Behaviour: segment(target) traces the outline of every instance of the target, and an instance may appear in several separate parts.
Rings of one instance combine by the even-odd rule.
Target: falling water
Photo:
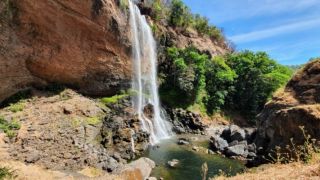
[[[141,15],[139,8],[130,0],[129,0],[130,18],[133,47],[132,46],[133,54],[133,69],[132,88],[135,95],[133,98],[133,106],[141,122],[143,130],[144,130],[150,133],[150,143],[153,144],[157,143],[160,139],[164,139],[169,137],[171,133],[171,129],[168,123],[165,119],[165,117],[161,110],[159,99],[157,83],[157,62],[156,43],[153,37],[151,29],[148,24],[145,17]],[[144,110],[147,105],[152,105],[153,109],[151,113],[152,113],[152,117],[145,115]]]

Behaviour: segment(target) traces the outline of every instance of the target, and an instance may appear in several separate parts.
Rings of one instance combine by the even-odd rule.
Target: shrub
[[[170,92],[170,94],[176,94],[180,94],[185,97],[183,102],[188,104],[192,104],[196,101],[201,102],[201,98],[200,96],[205,87],[205,63],[208,59],[207,55],[199,53],[195,48],[191,47],[183,49],[179,49],[174,47],[169,47],[171,48],[167,48],[167,56],[168,60],[172,62],[173,66],[172,72],[166,80],[166,90]],[[179,92],[175,93],[173,91]]]
[[[207,93],[206,102],[207,109],[210,114],[221,109],[224,105],[226,96],[233,91],[234,91],[234,87],[233,84],[236,77],[236,73],[227,65],[222,57],[215,57],[215,58],[207,63],[206,68],[206,89]]]
[[[258,52],[256,53],[248,51],[238,53],[230,54],[224,57],[227,64],[234,70],[237,75],[234,84],[235,91],[228,94],[227,101],[227,107],[240,112],[244,115],[251,119],[253,119],[256,115],[262,109],[264,105],[267,101],[278,88],[284,85],[290,78],[293,72],[288,68],[277,63],[273,60],[264,52]]]
[[[180,0],[173,0],[171,6],[170,14],[169,19],[169,24],[176,27],[181,27],[186,28],[190,26],[192,22],[192,15],[190,12],[189,8]]]

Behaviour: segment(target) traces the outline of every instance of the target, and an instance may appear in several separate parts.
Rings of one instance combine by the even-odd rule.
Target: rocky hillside
[[[302,144],[306,139],[308,135],[318,140],[320,139],[320,84],[320,60],[318,59],[309,63],[302,69],[297,72],[289,82],[283,91],[277,93],[270,102],[266,104],[264,109],[259,116],[258,133],[256,141],[257,147],[263,147],[263,152],[268,152],[277,146],[284,147],[287,145],[291,145],[290,139],[292,139],[295,144]]]
[[[114,95],[121,89],[129,87],[131,78],[131,51],[129,17],[127,9],[121,6],[122,1],[116,0],[87,0],[78,2],[63,0],[45,0],[40,2],[31,0],[10,0],[0,2],[1,17],[0,36],[0,81],[2,85],[0,89],[0,102],[19,91],[34,87],[43,87],[50,83],[63,84],[89,95]],[[220,47],[208,37],[203,37],[195,33],[188,33],[182,34],[178,31],[168,26],[160,26],[165,38],[180,46],[186,46],[193,45],[204,51],[214,54],[220,54],[226,52],[225,47]]]

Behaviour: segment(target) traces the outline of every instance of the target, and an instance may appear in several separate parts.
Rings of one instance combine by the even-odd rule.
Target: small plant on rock
[[[7,179],[14,179],[18,176],[15,174],[15,171],[7,167],[0,167],[0,180]]]

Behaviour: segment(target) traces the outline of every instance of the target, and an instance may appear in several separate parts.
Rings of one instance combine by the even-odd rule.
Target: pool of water
[[[177,138],[172,138],[174,139],[165,140],[160,143],[158,148],[152,147],[146,152],[145,156],[153,160],[157,165],[153,171],[151,176],[157,177],[158,178],[162,177],[166,180],[201,180],[201,168],[202,164],[206,162],[208,166],[208,177],[213,177],[219,174],[223,171],[224,173],[229,175],[233,175],[244,170],[244,166],[241,162],[223,157],[219,155],[211,155],[204,152],[197,152],[192,149],[192,145],[177,145]],[[173,159],[179,159],[179,165],[173,168],[168,166],[167,162]],[[203,142],[193,142],[193,144],[206,146],[209,143],[201,141]]]

